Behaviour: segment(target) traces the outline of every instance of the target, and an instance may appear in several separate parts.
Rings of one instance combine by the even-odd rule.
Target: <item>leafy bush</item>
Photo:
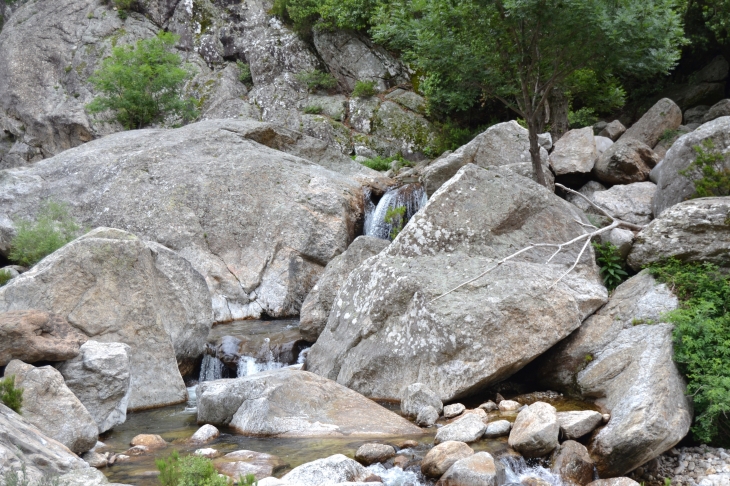
[[[624,265],[617,248],[609,242],[602,244],[593,242],[593,246],[596,252],[596,261],[600,268],[600,273],[603,278],[604,283],[609,290],[613,290],[624,281],[628,274],[624,269]]]
[[[323,110],[322,106],[318,105],[309,105],[304,108],[304,113],[307,114],[312,114],[317,115],[315,114],[320,114],[324,111]]]
[[[326,90],[334,88],[337,84],[337,79],[332,74],[323,72],[318,70],[302,72],[295,75],[296,79],[306,85],[308,90],[311,92],[321,88]]]
[[[662,134],[659,139],[660,142],[668,142],[677,137],[682,133],[678,130],[674,129],[666,129]]]
[[[236,61],[237,66],[239,70],[239,81],[247,86],[251,86],[253,84],[252,73],[251,75],[250,65],[239,60],[240,61]]]
[[[193,74],[192,68],[184,63],[179,55],[171,51],[179,37],[170,33],[160,32],[155,38],[138,40],[135,46],[129,45],[114,48],[111,56],[103,60],[101,67],[91,76],[90,81],[103,95],[96,98],[86,107],[91,114],[97,114],[109,110],[114,114],[113,118],[127,129],[141,128],[150,124],[163,121],[167,116],[176,116],[188,122],[197,116],[193,99],[183,99],[182,90],[185,83]]]
[[[705,140],[702,145],[698,145],[693,147],[697,155],[696,159],[685,169],[679,172],[682,176],[692,179],[698,172],[702,177],[693,181],[695,186],[695,192],[692,198],[703,197],[715,197],[730,196],[730,169],[725,166],[727,156],[716,150],[712,140]]]
[[[375,81],[361,81],[357,81],[354,89],[352,93],[352,97],[373,97],[376,93],[375,85],[376,85]]]
[[[15,388],[15,375],[11,375],[0,380],[0,402],[17,413],[21,413],[21,409],[23,400],[23,388]]]
[[[730,420],[727,416],[730,411],[730,366],[728,362],[730,351],[730,277],[710,263],[682,263],[675,259],[650,266],[651,273],[660,281],[666,283],[680,300],[680,308],[663,317],[675,326],[673,333],[675,360],[688,381],[687,392],[694,404],[695,417],[692,431],[695,439],[704,442],[712,442],[722,445],[730,444]]]
[[[361,162],[361,164],[374,170],[383,172],[391,169],[393,160],[397,157],[389,157],[385,158],[380,156]]]
[[[292,24],[294,30],[303,35],[308,36],[314,28],[331,29],[335,28],[365,31],[371,24],[371,20],[378,4],[376,0],[275,0],[270,13]]]
[[[405,224],[405,220],[406,206],[397,206],[386,209],[386,214],[384,218],[384,222],[392,226],[390,233],[390,239],[393,241],[402,230]]]
[[[16,234],[12,240],[9,255],[10,260],[25,266],[31,266],[71,241],[77,236],[80,228],[69,214],[68,207],[64,204],[48,201],[42,207],[35,222],[24,220],[16,221]]]
[[[165,459],[157,459],[155,462],[160,474],[158,478],[162,486],[228,486],[233,483],[228,478],[220,476],[213,466],[212,461],[206,458],[197,456],[188,456],[180,458],[178,451],[173,451],[169,457]]]
[[[247,474],[245,477],[241,476],[239,476],[238,485],[241,486],[253,486],[258,485],[258,481],[256,481],[255,475],[251,474]]]
[[[0,287],[4,286],[12,277],[10,273],[6,270],[2,269],[0,269]]]
[[[569,124],[571,128],[581,128],[591,126],[595,124],[598,120],[598,119],[593,108],[584,107],[576,111],[570,111],[568,114],[568,118]]]

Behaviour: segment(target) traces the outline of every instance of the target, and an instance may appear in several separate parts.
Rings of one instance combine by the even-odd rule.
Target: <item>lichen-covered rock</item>
[[[596,181],[589,181],[578,190],[579,193],[585,196],[588,200],[593,201],[594,195],[596,192],[608,190],[605,186]],[[568,192],[566,199],[586,213],[596,214],[597,212],[591,204],[583,198],[577,195]]]
[[[19,310],[8,312],[0,313],[0,366],[6,366],[12,359],[17,359],[27,363],[33,363],[39,361],[64,361],[78,356],[80,347],[88,338],[72,327],[62,316],[37,310]]]
[[[586,128],[570,130],[566,133],[555,143],[554,148],[549,157],[550,164],[557,175],[562,175],[576,173],[588,173],[592,170],[598,155],[592,127],[584,127]]]
[[[459,460],[452,465],[440,479],[439,484],[446,486],[500,486],[506,482],[506,476],[504,467],[499,461],[495,461],[493,456],[487,452],[478,452],[470,456]]]
[[[446,441],[436,445],[428,452],[421,463],[421,471],[425,476],[433,478],[439,478],[457,461],[473,455],[474,453],[473,449],[463,442],[455,441]]]
[[[417,416],[424,407],[430,406],[434,408],[439,415],[443,410],[443,404],[438,394],[422,383],[414,383],[406,387],[401,398],[401,411],[403,415],[410,417]]]
[[[12,360],[5,369],[5,377],[15,376],[15,386],[23,389],[23,403],[21,411],[24,418],[37,427],[47,436],[60,442],[74,452],[80,454],[93,448],[97,441],[99,432],[96,423],[84,406],[65,384],[62,375],[51,366],[35,367],[18,360]]]
[[[627,261],[630,266],[637,270],[648,264],[670,258],[676,258],[682,261],[703,262],[711,262],[725,267],[730,261],[730,197],[716,197],[714,198],[703,198],[682,202],[669,208],[638,234]]]
[[[607,190],[595,192],[591,199],[601,207],[607,210],[609,214],[621,220],[640,225],[648,224],[653,218],[652,207],[653,198],[657,187],[653,182],[647,181],[627,184],[616,185]]]
[[[586,231],[576,220],[583,217],[578,210],[543,187],[504,168],[483,169],[469,164],[432,196],[427,205],[409,222],[390,247],[353,270],[339,293],[325,329],[308,355],[308,369],[371,397],[400,399],[403,389],[412,383],[423,383],[445,401],[467,395],[511,375],[567,335],[607,299],[591,255],[586,251],[575,272],[569,274],[548,293],[543,290],[563,275],[577,256],[577,246],[557,256],[551,264],[544,264],[552,250],[531,253],[500,266],[479,281],[435,300],[435,298],[483,272],[501,259],[534,241],[554,243],[568,241]]]
[[[558,446],[559,426],[556,410],[553,406],[543,402],[535,402],[518,414],[510,433],[508,442],[510,446],[526,457],[539,457],[550,453]]]
[[[357,462],[341,454],[337,454],[329,457],[300,465],[282,477],[282,481],[300,486],[319,486],[323,484],[334,484],[346,482],[361,482],[371,474],[361,465]]]

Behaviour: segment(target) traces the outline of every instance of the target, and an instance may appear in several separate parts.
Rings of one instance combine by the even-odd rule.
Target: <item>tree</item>
[[[186,121],[194,118],[196,114],[193,99],[184,100],[182,96],[182,90],[185,83],[192,75],[192,69],[183,63],[179,55],[171,51],[179,37],[170,33],[160,32],[156,37],[137,41],[136,46],[128,45],[113,48],[111,56],[103,60],[101,67],[91,76],[90,81],[102,94],[87,105],[87,110],[94,115],[109,110],[114,113],[114,119],[127,129],[141,128],[149,124],[162,121],[166,117],[172,115],[179,117]]]
[[[537,136],[544,128],[546,103],[555,89],[566,89],[563,85],[576,70],[591,70],[601,77],[616,72],[626,75],[644,76],[666,72],[675,65],[680,55],[679,48],[684,41],[680,16],[675,9],[674,0],[392,0],[381,6],[376,16],[372,32],[376,40],[403,51],[405,58],[424,74],[421,86],[431,101],[454,110],[464,110],[489,98],[499,99],[525,121],[529,129],[530,150],[536,180],[545,186]]]

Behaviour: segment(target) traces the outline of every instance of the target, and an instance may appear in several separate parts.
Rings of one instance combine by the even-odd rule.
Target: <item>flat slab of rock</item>
[[[561,175],[577,173],[588,173],[592,170],[598,156],[596,144],[592,127],[586,127],[581,129],[574,129],[567,132],[555,143],[553,151],[549,157],[550,164],[557,175]]]
[[[666,210],[656,219],[639,233],[626,261],[635,271],[648,264],[670,258],[675,258],[687,262],[709,262],[724,266],[730,261],[730,197],[718,197],[714,198],[702,198],[679,203]]]
[[[587,410],[581,411],[557,412],[557,416],[561,432],[566,439],[577,439],[584,436],[597,428],[602,422],[603,417],[601,413],[594,411]]]
[[[459,460],[452,465],[441,478],[439,483],[445,486],[500,486],[506,482],[506,476],[504,468],[500,462],[495,460],[492,455],[486,452],[479,452],[467,457]]]
[[[522,258],[510,260],[476,282],[433,300],[533,241],[566,242],[585,232],[575,220],[585,218],[577,208],[531,180],[503,168],[482,169],[469,164],[437,191],[385,251],[369,259],[352,272],[339,293],[327,325],[308,355],[308,369],[373,398],[401,399],[404,388],[413,383],[423,383],[445,401],[457,399],[513,374],[567,335],[607,300],[607,293],[591,255],[587,251],[575,272],[569,274],[546,296],[544,289],[565,273],[577,256],[578,248],[559,254],[550,265],[544,264],[550,255],[537,250]]]
[[[35,367],[17,360],[12,360],[5,369],[5,377],[15,375],[15,386],[23,389],[23,403],[21,411],[25,419],[37,427],[47,436],[59,441],[75,453],[80,454],[93,448],[97,441],[99,432],[95,421],[83,405],[64,383],[62,375],[51,366]]]
[[[518,414],[510,433],[508,442],[510,446],[526,457],[538,457],[546,455],[553,451],[558,446],[559,426],[556,410],[553,406],[543,402],[535,402]]]
[[[610,214],[619,219],[639,225],[644,225],[649,223],[653,219],[652,204],[657,185],[652,182],[646,181],[627,184],[622,184],[616,185],[607,190],[595,192],[592,197],[592,200],[601,207],[607,210]]]
[[[469,414],[451,423],[440,428],[437,432],[434,440],[436,444],[448,441],[455,441],[468,443],[476,441],[482,437],[486,429],[486,425],[480,417],[474,414]]]
[[[436,445],[428,452],[421,463],[421,470],[424,475],[431,478],[439,478],[457,461],[473,455],[474,453],[473,449],[463,442],[457,441],[446,441]]]
[[[4,366],[14,359],[20,360],[26,363],[33,363],[39,361],[64,361],[76,357],[79,353],[79,348],[88,338],[73,327],[62,316],[38,310],[19,310],[0,313],[0,366]]]
[[[346,482],[357,482],[362,481],[371,474],[359,463],[341,454],[337,454],[326,458],[300,465],[282,477],[282,481],[300,486],[319,486],[323,484],[334,484]]]
[[[405,419],[357,393],[329,380],[305,371],[284,369],[260,373],[242,378],[204,382],[198,386],[198,422],[229,426],[241,434],[263,436],[290,437],[384,437],[423,434],[420,429]]]

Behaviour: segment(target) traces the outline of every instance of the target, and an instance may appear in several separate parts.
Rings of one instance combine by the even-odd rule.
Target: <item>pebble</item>
[[[629,477],[646,486],[663,486],[666,478],[671,479],[671,486],[730,486],[730,454],[724,449],[702,445],[698,447],[692,447],[674,448],[632,472]]]

